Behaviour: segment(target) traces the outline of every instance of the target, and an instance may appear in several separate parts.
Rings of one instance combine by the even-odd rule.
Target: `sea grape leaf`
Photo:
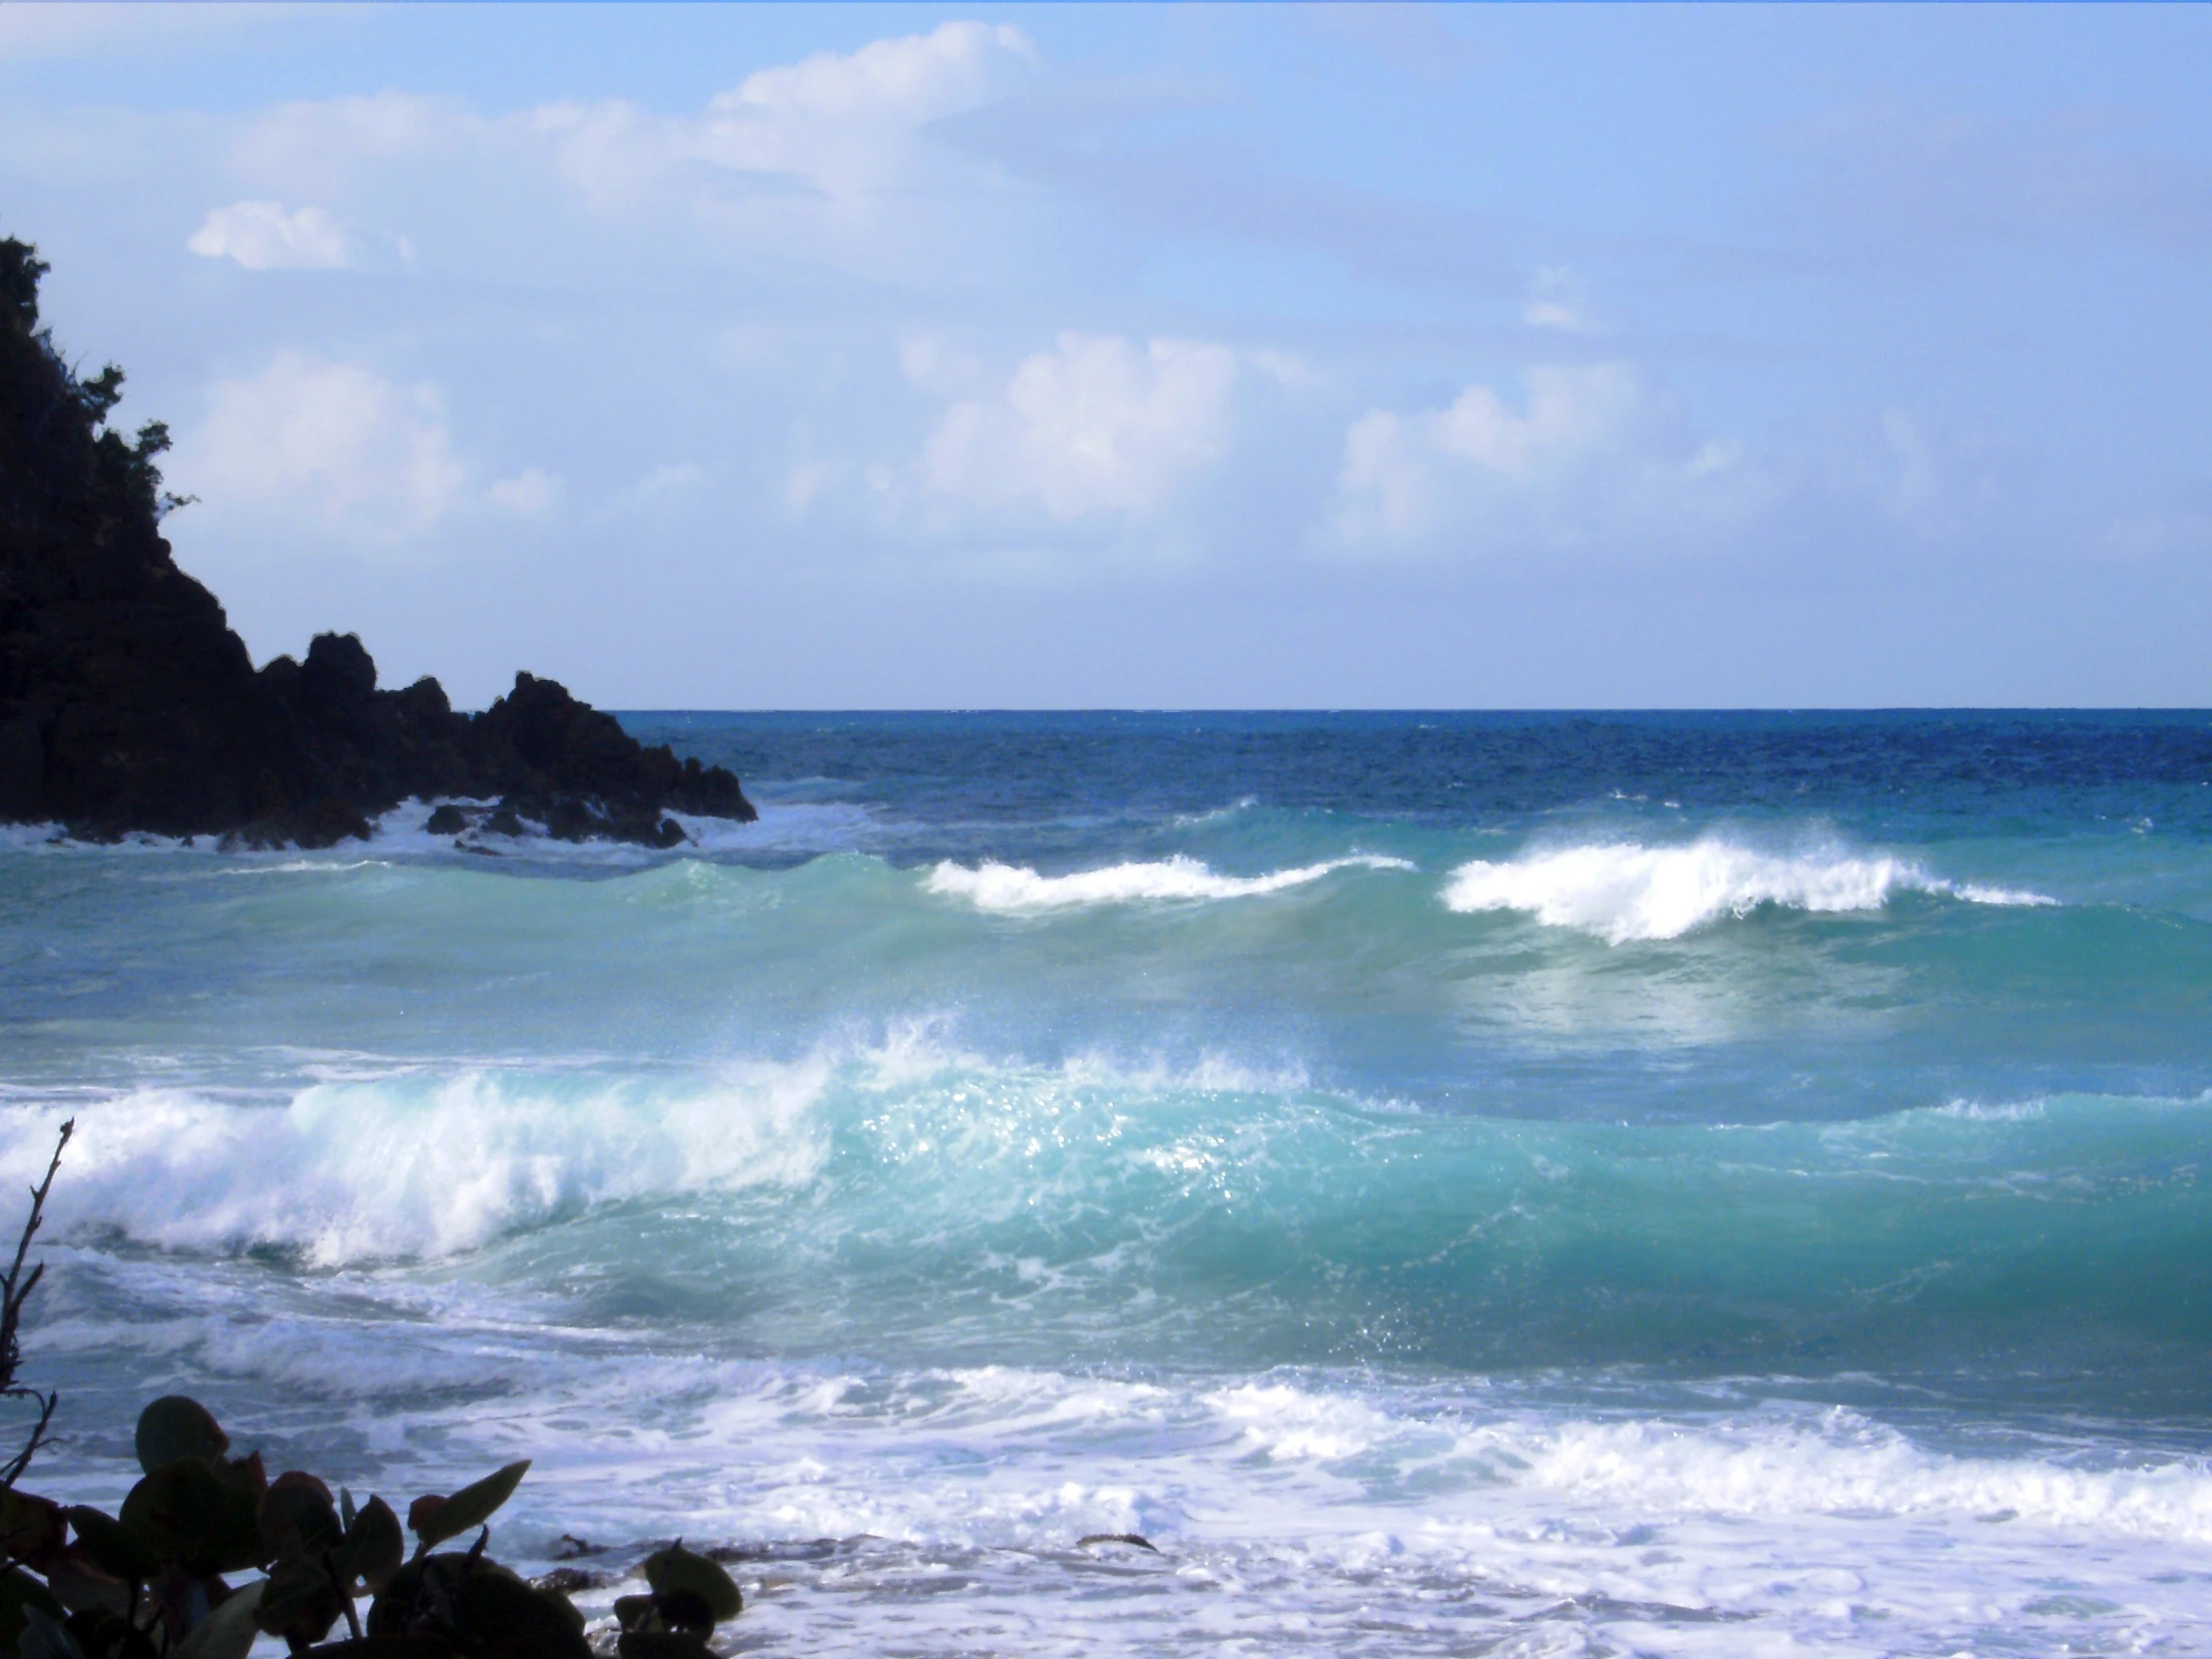
[[[245,1659],[259,1633],[256,1617],[267,1580],[255,1580],[233,1591],[184,1637],[170,1659]]]
[[[262,1565],[268,1558],[262,1539],[256,1494],[237,1479],[220,1474],[199,1458],[183,1458],[166,1465],[140,1481],[126,1498],[122,1511],[122,1523],[140,1536],[162,1561],[175,1561],[194,1576],[208,1576]]]
[[[399,1635],[378,1635],[321,1644],[306,1651],[320,1659],[456,1659],[456,1649],[441,1637],[430,1632]]]
[[[58,1621],[65,1617],[65,1609],[46,1586],[20,1568],[10,1568],[0,1579],[0,1652],[14,1653],[18,1651],[27,1620],[27,1609],[35,1607],[51,1620]]]
[[[454,1622],[469,1647],[486,1659],[591,1659],[591,1650],[572,1608],[561,1597],[537,1591],[504,1569],[479,1561],[463,1576],[452,1597]]]
[[[143,1409],[136,1429],[136,1450],[144,1473],[151,1475],[165,1465],[190,1456],[211,1461],[221,1458],[231,1444],[228,1436],[205,1406],[184,1395],[169,1395],[155,1400]]]
[[[381,1498],[373,1495],[348,1524],[342,1545],[336,1553],[336,1564],[345,1588],[361,1582],[372,1592],[380,1592],[402,1565],[405,1553],[404,1538],[397,1516]]]
[[[335,1550],[345,1537],[327,1486],[317,1478],[301,1471],[288,1471],[270,1484],[259,1505],[259,1528],[264,1547],[271,1557],[300,1555],[317,1558],[326,1550]]]
[[[8,1488],[0,1488],[0,1551],[18,1559],[34,1560],[62,1549],[65,1542],[64,1513],[61,1506],[48,1499]]]
[[[152,1579],[159,1571],[162,1563],[148,1543],[129,1527],[90,1505],[76,1505],[66,1511],[67,1518],[93,1561],[105,1571],[128,1583],[143,1583]]]
[[[342,1601],[338,1588],[319,1564],[295,1555],[278,1561],[260,1595],[254,1616],[255,1623],[266,1633],[278,1636],[294,1647],[323,1639],[342,1613]]]
[[[704,1659],[710,1652],[705,1633],[660,1631],[628,1631],[618,1637],[617,1652],[621,1659]]]
[[[349,1488],[341,1485],[338,1496],[339,1513],[342,1526],[347,1533],[351,1532],[355,1523],[356,1511]]]
[[[455,1648],[478,1659],[588,1659],[591,1650],[582,1633],[582,1620],[565,1598],[536,1591],[508,1569],[474,1554],[448,1552],[419,1558],[402,1568],[370,1607],[366,1631],[374,1638],[431,1633],[447,1637]]]
[[[160,1659],[151,1638],[131,1620],[117,1612],[87,1612],[71,1615],[66,1627],[82,1651],[94,1659]]]
[[[76,1611],[95,1608],[126,1612],[132,1602],[132,1586],[101,1568],[81,1541],[40,1568],[52,1593],[65,1609]]]
[[[739,1587],[719,1563],[684,1549],[680,1541],[645,1558],[643,1572],[658,1601],[686,1595],[698,1598],[708,1611],[710,1623],[739,1616],[744,1602]],[[663,1620],[673,1628],[684,1628],[663,1609]]]
[[[419,1499],[410,1507],[409,1520],[424,1549],[473,1529],[484,1523],[511,1495],[531,1463],[526,1459],[510,1464],[444,1498],[443,1502],[429,1508],[425,1499]]]
[[[261,1452],[257,1450],[245,1457],[234,1459],[213,1459],[208,1466],[220,1482],[248,1494],[258,1506],[261,1497],[269,1484]]]
[[[82,1649],[64,1624],[33,1605],[24,1608],[26,1619],[25,1628],[18,1644],[20,1659],[85,1659]]]

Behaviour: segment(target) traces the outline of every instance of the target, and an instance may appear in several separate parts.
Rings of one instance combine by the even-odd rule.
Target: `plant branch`
[[[58,1394],[24,1387],[15,1383],[20,1365],[20,1325],[23,1309],[43,1278],[45,1263],[36,1263],[25,1273],[27,1254],[43,1221],[44,1207],[63,1154],[76,1127],[72,1118],[60,1127],[57,1144],[42,1181],[31,1192],[31,1206],[20,1235],[8,1273],[0,1283],[0,1397],[31,1398],[40,1401],[40,1417],[23,1449],[0,1472],[0,1488],[11,1487],[46,1440],[47,1431],[58,1402]]]

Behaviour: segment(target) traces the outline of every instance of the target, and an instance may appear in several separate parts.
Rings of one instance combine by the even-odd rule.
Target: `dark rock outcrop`
[[[511,833],[533,823],[559,838],[609,837],[666,846],[684,838],[669,811],[747,820],[756,817],[733,774],[637,744],[612,717],[579,702],[557,683],[518,673],[512,692],[475,717],[454,713],[436,679],[378,691],[374,663],[354,635],[317,635],[302,661],[280,656],[258,671],[213,594],[176,566],[159,520],[178,501],[163,494],[155,459],[168,445],[167,429],[153,422],[131,440],[105,426],[123,378],[112,366],[90,379],[74,373],[38,324],[36,250],[0,239],[0,822],[59,822],[81,836],[110,837],[133,830],[231,836],[249,844],[322,845],[368,831],[368,819],[410,797],[497,801],[482,828]],[[467,829],[477,816],[456,810],[436,827]]]

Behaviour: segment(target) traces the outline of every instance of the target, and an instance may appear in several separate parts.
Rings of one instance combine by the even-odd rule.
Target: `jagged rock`
[[[61,822],[75,834],[108,839],[133,830],[222,836],[234,844],[318,846],[368,831],[367,820],[409,797],[499,798],[488,830],[521,834],[525,816],[564,838],[608,837],[667,847],[685,838],[670,811],[750,821],[755,815],[734,774],[636,743],[616,722],[550,681],[519,673],[511,692],[477,717],[455,714],[436,679],[379,692],[372,658],[353,634],[316,635],[301,662],[280,655],[258,672],[212,593],[177,568],[158,522],[171,505],[153,461],[169,440],[157,422],[129,441],[104,423],[121,390],[120,369],[81,379],[38,326],[37,282],[46,270],[26,244],[0,239],[0,822]]]

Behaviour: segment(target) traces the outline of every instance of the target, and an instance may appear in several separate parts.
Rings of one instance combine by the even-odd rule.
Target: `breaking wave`
[[[1834,850],[1779,855],[1710,836],[1685,845],[1661,846],[1615,842],[1533,852],[1505,861],[1473,860],[1454,868],[1442,897],[1454,912],[1511,910],[1529,913],[1547,925],[1578,928],[1613,943],[1674,938],[1724,915],[1744,916],[1766,904],[1817,912],[1879,911],[1898,890],[1939,894],[1978,904],[2049,905],[2057,901],[2042,894],[1938,878],[1915,861],[1887,855],[1865,856]]]
[[[165,1249],[191,1251],[282,1250],[323,1268],[365,1260],[444,1256],[480,1247],[508,1232],[625,1199],[805,1181],[819,1165],[823,1149],[804,1120],[829,1071],[825,1063],[750,1067],[715,1082],[684,1084],[479,1070],[310,1086],[280,1105],[243,1104],[182,1091],[147,1089],[78,1109],[68,1180],[55,1194],[54,1220],[67,1229],[106,1229]],[[0,1168],[12,1176],[34,1170],[52,1146],[48,1114],[22,1111],[0,1118]]]
[[[1417,867],[1406,859],[1371,854],[1357,854],[1248,877],[1219,874],[1197,859],[1179,854],[1164,860],[1127,862],[1059,876],[1046,876],[1031,868],[987,860],[972,868],[947,860],[935,865],[924,884],[933,893],[964,898],[987,911],[1017,912],[1143,901],[1197,901],[1256,896],[1305,885],[1347,867],[1407,870]]]

